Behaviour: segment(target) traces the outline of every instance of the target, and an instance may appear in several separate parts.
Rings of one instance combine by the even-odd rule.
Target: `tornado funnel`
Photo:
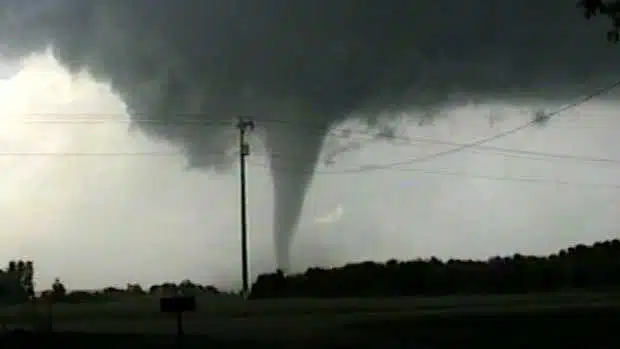
[[[268,128],[266,136],[266,146],[270,155],[270,166],[274,190],[274,208],[273,213],[275,257],[277,268],[287,273],[290,269],[290,251],[294,235],[297,228],[307,190],[312,182],[314,170],[319,156],[327,128],[305,130],[299,127],[293,128],[280,126]]]

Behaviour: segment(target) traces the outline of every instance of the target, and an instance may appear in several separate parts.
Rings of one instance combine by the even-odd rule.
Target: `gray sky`
[[[47,55],[30,57],[19,74],[0,83],[0,166],[2,173],[0,207],[1,230],[0,259],[27,258],[35,260],[38,288],[49,287],[54,277],[59,277],[71,288],[92,288],[136,282],[145,284],[188,279],[224,287],[240,283],[237,173],[221,174],[185,170],[185,159],[170,145],[153,142],[138,132],[128,132],[123,103],[104,85],[95,83],[87,76],[71,77]],[[507,156],[484,148],[464,151],[423,163],[398,167],[460,173],[453,175],[397,170],[341,174],[320,173],[358,168],[363,165],[397,162],[448,149],[446,146],[376,142],[337,157],[335,166],[320,168],[309,193],[292,253],[292,264],[299,271],[310,265],[334,265],[363,260],[409,259],[434,255],[444,258],[484,258],[499,254],[525,253],[544,254],[577,243],[589,243],[618,236],[620,189],[620,165],[553,158],[535,159],[531,155]],[[609,103],[592,101],[555,117],[545,128],[531,128],[488,145],[539,152],[620,159],[618,109]],[[403,135],[466,143],[505,130],[527,121],[531,116],[526,107],[490,106],[481,105],[461,108],[432,125],[421,127],[414,124],[402,129]],[[248,188],[252,270],[254,274],[270,270],[273,265],[270,179],[262,155],[250,156]],[[26,118],[41,120],[48,114],[89,115],[95,113],[118,115],[118,119],[103,124],[23,122]],[[68,156],[76,152],[122,153],[126,155]],[[539,178],[537,183],[520,182],[509,178]],[[18,155],[26,152],[59,154],[55,155]],[[488,124],[491,112],[497,120],[493,125]],[[475,178],[486,175],[500,180]]]

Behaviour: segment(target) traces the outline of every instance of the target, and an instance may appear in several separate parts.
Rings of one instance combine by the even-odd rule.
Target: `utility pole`
[[[243,117],[240,117],[237,124],[237,127],[239,131],[239,156],[240,178],[240,203],[241,207],[240,211],[241,215],[241,252],[243,292],[244,297],[249,295],[249,277],[248,254],[247,219],[246,196],[246,179],[245,158],[249,155],[250,151],[249,145],[246,141],[246,137],[248,130],[253,130],[255,125],[253,121],[244,119]]]

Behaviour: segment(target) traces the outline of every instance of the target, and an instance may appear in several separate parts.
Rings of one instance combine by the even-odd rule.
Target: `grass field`
[[[565,292],[561,293],[504,295],[424,297],[381,299],[282,299],[249,301],[230,296],[205,296],[197,299],[197,311],[184,315],[186,333],[226,334],[232,331],[250,336],[269,336],[275,333],[283,333],[288,336],[303,336],[340,330],[344,326],[371,321],[388,321],[394,319],[445,314],[467,314],[536,312],[571,307],[615,307],[620,310],[620,295],[612,293]],[[116,302],[84,304],[59,304],[47,305],[39,303],[36,307],[25,305],[0,308],[0,322],[12,326],[37,327],[51,322],[54,330],[117,333],[168,333],[174,331],[174,318],[168,314],[159,313],[158,298],[146,296]]]
[[[386,298],[343,298],[325,299],[313,298],[246,300],[233,296],[203,296],[197,298],[197,312],[187,314],[191,317],[210,318],[223,318],[256,316],[264,317],[312,314],[317,315],[331,315],[355,313],[417,312],[431,310],[500,309],[508,310],[513,308],[620,303],[620,293],[569,292],[560,293],[491,295]],[[126,300],[101,303],[68,304],[64,303],[38,305],[38,311],[44,313],[51,311],[57,321],[68,320],[99,319],[106,320],[151,318],[165,316],[159,312],[159,298],[148,296],[130,298]],[[17,305],[13,306],[0,307],[0,320],[11,322],[19,319],[32,312],[32,305]]]

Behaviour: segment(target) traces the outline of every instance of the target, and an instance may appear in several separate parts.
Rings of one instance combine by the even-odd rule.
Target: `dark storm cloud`
[[[229,121],[238,115],[251,115],[266,132],[266,142],[270,152],[280,154],[271,163],[284,163],[312,172],[324,134],[308,134],[302,126],[290,127],[300,120],[311,121],[324,131],[353,113],[371,121],[380,112],[416,108],[442,108],[473,101],[563,101],[620,72],[620,49],[607,44],[600,36],[607,23],[585,22],[572,1],[560,0],[296,0],[113,0],[97,1],[75,0],[2,0],[0,19],[0,52],[17,58],[48,49],[71,71],[87,70],[96,78],[110,83],[124,100],[137,126],[150,135],[185,147],[190,163],[197,167],[227,166],[232,158],[226,152],[234,142],[234,134],[227,123],[209,127],[177,124],[183,120]],[[295,216],[291,221],[282,222],[276,230],[293,230],[310,175],[293,176],[279,172],[274,164],[276,183],[276,213]],[[291,120],[290,125],[267,123],[267,119]]]
[[[74,70],[86,68],[100,78],[112,82],[135,109],[146,109],[161,116],[201,110],[213,115],[229,115],[233,105],[252,96],[293,99],[318,113],[345,114],[365,107],[375,110],[398,106],[443,104],[456,95],[482,99],[536,97],[555,98],[587,80],[609,74],[618,55],[600,36],[602,25],[584,21],[572,2],[564,0],[464,0],[460,1],[442,0],[425,1],[325,0],[206,0],[202,1],[132,0],[85,1],[71,0],[4,0],[7,16],[2,21],[3,44],[19,56],[52,45],[57,57]],[[154,97],[150,87],[160,94]],[[238,108],[255,112],[256,108]]]

